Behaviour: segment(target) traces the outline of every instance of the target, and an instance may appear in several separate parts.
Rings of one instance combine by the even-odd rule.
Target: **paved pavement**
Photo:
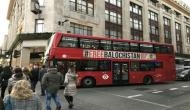
[[[74,98],[74,108],[71,110],[190,110],[190,101],[189,96],[190,98],[190,82],[177,82],[173,83],[164,84],[148,85],[140,85],[124,86],[118,87],[120,86],[110,87],[106,87],[86,88],[82,88],[78,89],[78,93],[77,94]],[[63,89],[61,89],[58,94],[59,95],[62,102],[62,110],[69,110],[68,105],[63,95]],[[36,92],[40,97],[43,105],[43,110],[45,110],[45,98],[44,96],[40,96],[40,84],[38,83],[37,85]],[[55,110],[56,106],[52,99],[52,110]]]
[[[103,106],[99,105],[95,103],[90,102],[89,100],[92,100],[90,99],[92,98],[87,95],[87,97],[85,97],[86,95],[85,96],[86,91],[84,94],[85,95],[84,97],[79,95],[76,95],[74,98],[74,105],[72,109],[73,110],[112,110],[110,109],[109,109]],[[62,104],[62,109],[60,110],[72,110],[68,108],[68,103],[67,103],[65,98],[64,97],[63,93],[63,89],[61,89],[58,94],[61,100]],[[36,89],[37,91],[36,92],[40,97],[43,105],[42,107],[44,108],[41,110],[45,110],[45,96],[40,96],[41,93],[40,90],[40,83],[38,83]],[[56,108],[56,106],[53,100],[51,102],[53,103],[51,104],[52,110],[55,110]],[[88,100],[86,100],[87,98]]]
[[[72,109],[73,110],[105,110],[107,109],[102,109],[102,107],[98,107],[97,105],[94,105],[90,103],[86,102],[85,101],[78,98],[76,97],[78,96],[74,97],[74,105]],[[70,110],[68,107],[68,103],[67,103],[65,98],[64,97],[63,93],[63,89],[61,89],[58,94],[61,100],[62,104],[62,109],[60,110]],[[40,94],[41,94],[40,84],[39,81],[36,87],[36,94],[39,95],[39,96],[41,100],[43,109],[41,110],[45,110],[45,96],[41,96]],[[56,106],[53,100],[51,100],[51,104],[52,110],[55,110],[56,108]],[[8,91],[6,90],[5,94],[8,94]]]

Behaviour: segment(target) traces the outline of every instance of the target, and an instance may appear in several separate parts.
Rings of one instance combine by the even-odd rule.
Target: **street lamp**
[[[64,23],[70,21],[67,19],[63,21],[58,21],[58,25],[60,26],[64,26]]]
[[[69,21],[70,20],[66,19],[63,21],[58,21],[58,25],[61,26],[61,30],[59,31],[62,31],[62,27],[64,26],[64,23]]]

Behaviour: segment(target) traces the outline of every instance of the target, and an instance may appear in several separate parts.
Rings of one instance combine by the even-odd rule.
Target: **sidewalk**
[[[72,109],[73,110],[106,110],[108,109],[95,105],[85,101],[85,99],[81,99],[77,97],[77,94],[74,98],[74,105]],[[63,93],[63,89],[60,89],[59,93],[58,94],[59,98],[60,97],[62,108],[61,110],[72,110],[68,108],[68,104],[65,99]],[[41,92],[40,84],[39,81],[36,87],[36,94],[39,95],[40,98],[42,103],[42,108],[43,106],[42,110],[45,110],[45,96],[41,96],[41,94],[40,96]],[[53,100],[51,100],[51,106],[52,110],[55,110],[56,108],[56,106]],[[8,94],[8,91],[6,90],[5,94]]]

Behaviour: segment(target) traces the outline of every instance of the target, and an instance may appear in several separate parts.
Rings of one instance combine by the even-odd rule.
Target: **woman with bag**
[[[10,95],[5,96],[4,101],[5,110],[42,110],[42,106],[40,100],[40,99],[36,94],[35,95],[31,89],[31,86],[29,82],[25,80],[21,80],[17,81],[13,87],[13,88]]]
[[[65,78],[64,85],[65,83],[64,95],[69,105],[68,107],[71,108],[73,107],[73,96],[76,94],[77,90],[76,85],[77,81],[77,77],[78,75],[76,73],[75,68],[75,64],[71,64],[69,68],[67,74],[66,72]]]

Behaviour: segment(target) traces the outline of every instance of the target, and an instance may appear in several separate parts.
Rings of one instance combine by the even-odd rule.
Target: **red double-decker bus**
[[[164,82],[173,81],[176,79],[175,58],[173,47],[173,45],[148,42],[118,39],[104,38],[103,37],[85,36],[72,34],[56,33],[51,37],[47,50],[45,54],[46,56],[46,61],[50,65],[55,65],[62,64],[66,65],[70,62],[74,62],[76,65],[77,74],[79,75],[78,79],[79,81],[79,85],[85,87],[92,87],[98,85],[116,85],[129,84],[140,83],[149,84],[159,82]]]

